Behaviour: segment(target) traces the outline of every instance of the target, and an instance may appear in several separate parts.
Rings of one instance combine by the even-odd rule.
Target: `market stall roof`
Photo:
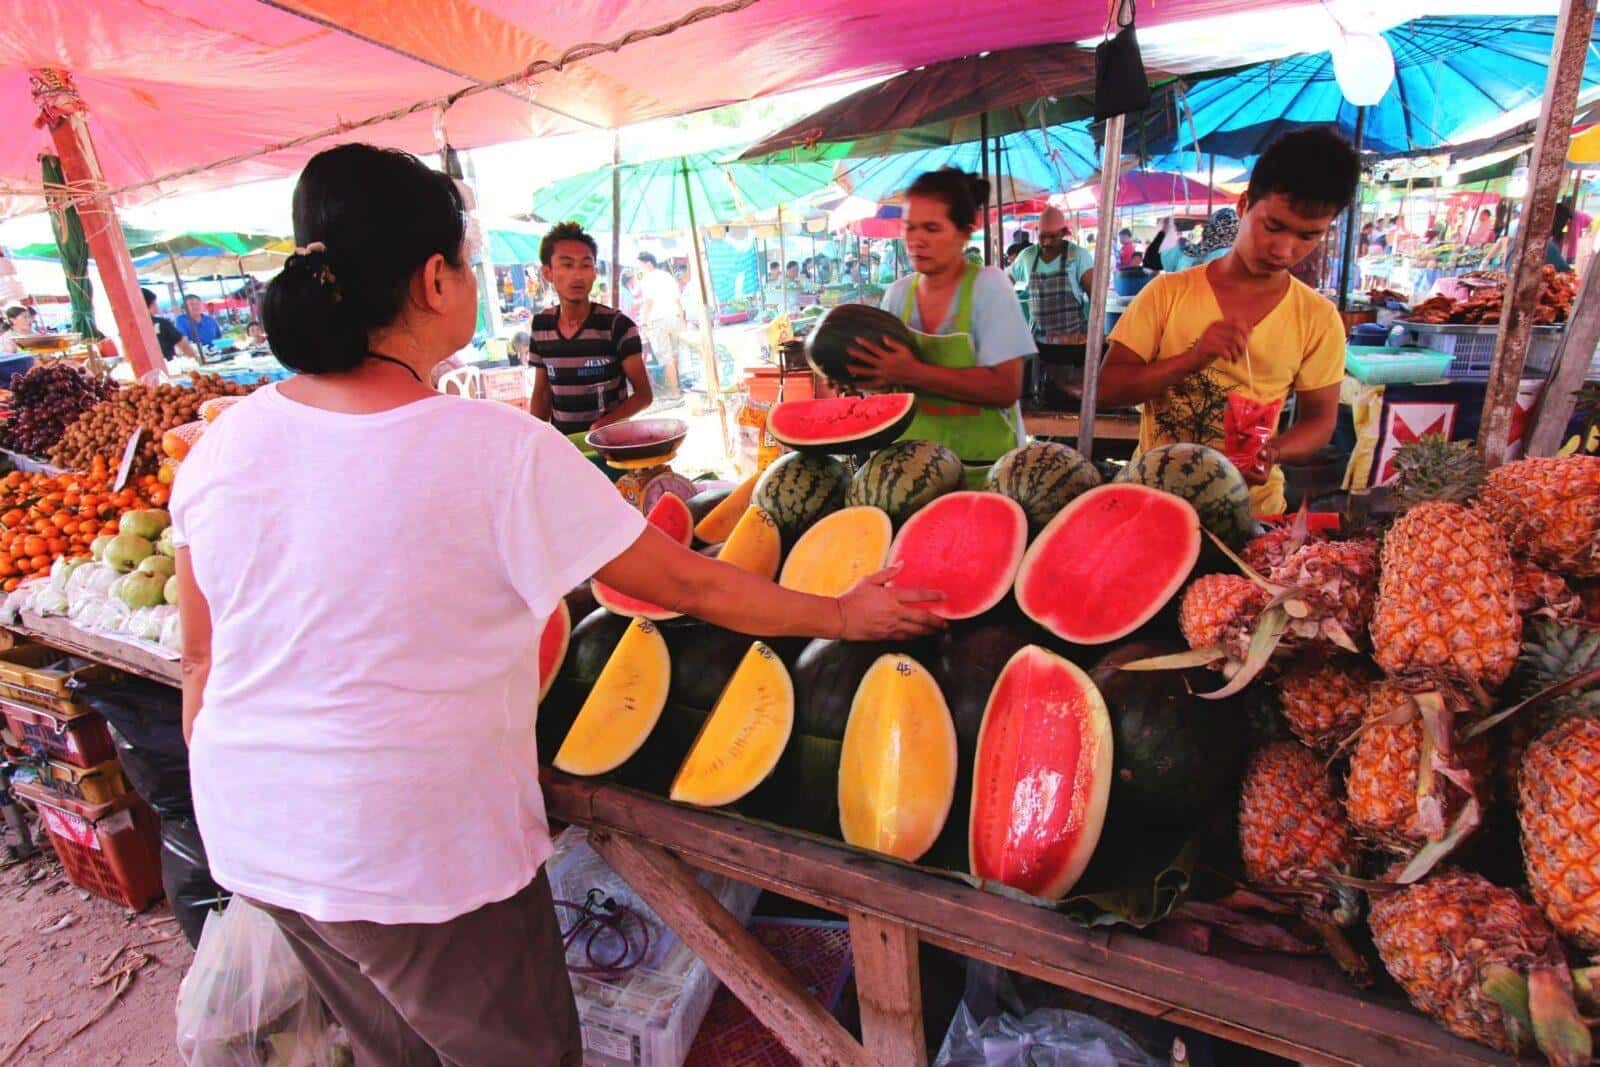
[[[106,179],[114,190],[227,160],[225,165],[123,193],[122,202],[292,173],[332,137],[248,160],[240,157],[320,131],[347,127],[342,139],[366,139],[422,152],[435,149],[435,110],[427,107],[376,127],[348,130],[355,121],[498,80],[586,41],[612,45],[635,31],[664,27],[694,10],[692,0],[581,0],[553,9],[512,0],[420,0],[354,4],[346,0],[167,0],[96,0],[88,12],[78,0],[14,0],[0,24],[0,98],[18,120],[0,147],[1,212],[37,207],[38,152],[49,140],[21,118],[31,114],[29,70],[48,67],[71,72],[85,103]],[[933,15],[924,3],[901,0],[729,0],[728,11],[669,33],[630,42],[513,86],[479,93],[450,107],[446,124],[452,144],[468,147],[542,134],[616,126],[804,87],[887,75],[973,51],[1092,37],[1105,25],[1104,4],[1017,0]],[[1278,0],[1171,0],[1140,14],[1147,25],[1283,3]]]
[[[1422,17],[1383,32],[1395,56],[1395,80],[1381,102],[1367,109],[1363,148],[1382,154],[1443,147],[1506,112],[1538,100],[1543,92],[1553,44],[1555,17],[1458,17]],[[1331,53],[1317,51],[1198,82],[1164,95],[1168,105],[1147,119],[1145,139],[1153,153],[1198,147],[1225,156],[1254,156],[1284,131],[1310,125],[1335,124],[1348,136],[1353,133],[1357,109],[1345,99],[1335,78]],[[1582,88],[1600,87],[1600,69],[1593,46]]]
[[[135,263],[145,258],[165,257],[168,251],[178,255],[213,256],[239,256],[263,249],[285,252],[292,251],[292,243],[279,236],[228,231],[153,231],[124,226],[123,234]],[[29,245],[12,250],[14,257],[29,259],[57,259],[57,249],[54,243]]]
[[[1116,200],[1116,208],[1157,205],[1203,205],[1210,202],[1219,207],[1230,204],[1235,198],[1221,189],[1208,189],[1206,184],[1179,173],[1148,170],[1135,170],[1120,175]],[[1068,192],[1065,198],[1066,206],[1076,211],[1096,207],[1099,201],[1098,174],[1076,188]]]
[[[1083,124],[1065,124],[1044,130],[1025,130],[999,138],[1001,180],[998,192],[1007,203],[1070,189],[1098,170],[1099,160],[1092,136]],[[835,165],[836,181],[854,195],[873,201],[886,201],[898,197],[920,173],[952,165],[974,174],[983,169],[978,141],[972,142],[863,160],[844,160]],[[993,170],[993,147],[987,169]]]

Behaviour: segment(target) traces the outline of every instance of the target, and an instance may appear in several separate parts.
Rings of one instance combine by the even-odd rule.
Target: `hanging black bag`
[[[1095,121],[1102,121],[1114,115],[1142,112],[1149,106],[1152,98],[1135,32],[1136,5],[1134,0],[1123,0],[1117,7],[1115,16],[1118,32],[1096,46],[1095,57],[1096,90],[1095,95]]]

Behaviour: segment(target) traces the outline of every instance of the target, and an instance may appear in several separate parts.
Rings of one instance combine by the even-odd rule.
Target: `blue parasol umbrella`
[[[1364,148],[1381,154],[1447,146],[1480,125],[1542,97],[1553,43],[1555,17],[1451,17],[1422,17],[1384,32],[1395,58],[1395,81],[1379,103],[1366,109]],[[1201,150],[1234,157],[1254,156],[1281,133],[1303,126],[1335,124],[1349,137],[1354,131],[1357,109],[1345,100],[1336,81],[1331,52],[1295,56],[1193,84],[1185,91],[1167,93],[1168,105],[1147,129],[1147,143],[1152,154],[1192,148],[1197,136]],[[1600,87],[1600,52],[1591,44],[1591,62],[1584,74],[1583,89]]]
[[[1070,189],[1099,170],[1099,153],[1085,121],[1037,129],[1024,130],[998,138],[1003,179],[999,188],[1003,203],[1012,203]],[[980,142],[971,142],[867,159],[846,159],[836,165],[835,180],[855,196],[878,201],[893,199],[903,192],[921,173],[950,165],[975,174],[982,169]]]

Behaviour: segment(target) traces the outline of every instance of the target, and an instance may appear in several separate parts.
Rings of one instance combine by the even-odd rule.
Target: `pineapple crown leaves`
[[[1473,444],[1467,441],[1449,441],[1441,435],[1426,435],[1419,440],[1402,445],[1392,458],[1396,471],[1393,492],[1398,511],[1403,512],[1421,503],[1436,500],[1465,504],[1476,496],[1486,476],[1485,467]]]

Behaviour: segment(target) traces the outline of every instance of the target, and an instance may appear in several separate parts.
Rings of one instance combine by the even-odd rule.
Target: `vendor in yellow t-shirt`
[[[1135,299],[1114,328],[1099,382],[1098,401],[1103,408],[1142,405],[1140,450],[1180,441],[1204,444],[1246,459],[1239,466],[1252,487],[1252,510],[1263,515],[1284,512],[1283,475],[1277,462],[1305,463],[1330,440],[1334,429],[1345,359],[1345,332],[1335,305],[1288,273],[1317,244],[1354,197],[1360,164],[1354,149],[1329,127],[1314,127],[1287,134],[1269,146],[1259,160],[1239,204],[1239,235],[1229,254],[1210,263],[1155,278]],[[1292,389],[1296,399],[1294,425],[1279,433],[1276,415]]]

